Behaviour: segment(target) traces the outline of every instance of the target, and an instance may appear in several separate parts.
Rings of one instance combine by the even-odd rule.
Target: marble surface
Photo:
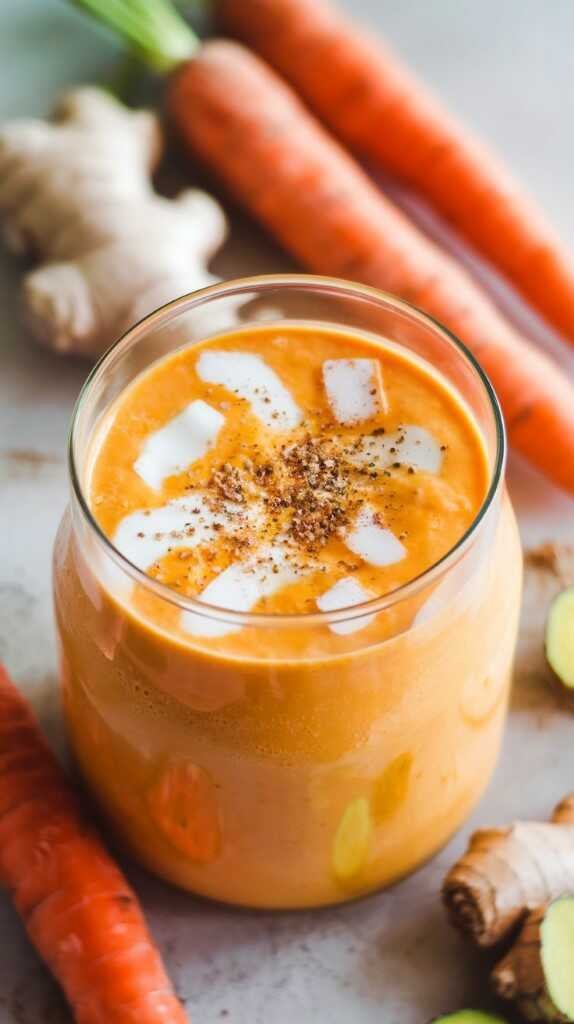
[[[485,970],[446,925],[437,894],[444,871],[462,849],[471,829],[482,823],[502,823],[516,816],[547,816],[553,803],[572,785],[574,774],[574,719],[561,708],[549,686],[541,655],[541,623],[547,601],[559,583],[554,571],[534,567],[530,558],[513,709],[498,772],[479,809],[452,843],[422,871],[386,893],[345,908],[312,913],[266,915],[225,909],[179,894],[128,865],[180,993],[197,1024],[291,1024],[296,1018],[304,1024],[417,1024],[442,1011],[486,1001]],[[571,170],[574,160],[574,92],[572,85],[571,41],[574,33],[574,5],[568,0],[543,4],[536,0],[485,0],[480,4],[450,0],[430,4],[425,0],[347,0],[348,6],[385,32],[456,110],[494,141],[574,246],[574,200]],[[58,359],[34,346],[19,322],[17,303],[18,268],[4,254],[0,255],[0,656],[32,699],[53,744],[64,750],[57,702],[50,583],[51,544],[66,498],[65,439],[73,403],[87,370],[86,364]],[[118,57],[112,43],[57,0],[5,0],[0,8],[0,118],[46,112],[61,86],[110,74]],[[6,898],[0,897],[0,1024],[63,1024],[70,1019],[52,982],[35,957]],[[574,504],[512,459],[509,480],[527,550],[547,541],[560,542],[559,561],[565,576],[573,569]],[[222,275],[280,269],[290,264],[252,227],[236,221],[232,239],[216,265]],[[526,330],[556,350],[554,341],[490,277],[487,282]],[[397,197],[451,246],[458,245],[408,197]],[[560,356],[573,371],[572,360],[562,352]]]

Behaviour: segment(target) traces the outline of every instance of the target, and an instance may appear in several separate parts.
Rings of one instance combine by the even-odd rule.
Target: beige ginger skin
[[[12,122],[0,127],[0,222],[8,247],[32,259],[36,266],[23,277],[24,314],[34,334],[43,345],[61,352],[96,357],[136,321],[166,302],[217,280],[207,269],[207,263],[224,240],[227,228],[224,212],[211,195],[196,189],[185,190],[174,200],[157,195],[150,180],[164,147],[158,120],[150,111],[131,111],[98,87],[83,87],[62,96],[51,123],[34,119]]]

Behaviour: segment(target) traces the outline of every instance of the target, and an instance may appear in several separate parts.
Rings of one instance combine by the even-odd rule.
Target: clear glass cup
[[[111,825],[134,856],[151,870],[186,889],[226,902],[265,908],[309,907],[343,901],[392,883],[434,853],[459,826],[483,792],[495,764],[505,720],[520,601],[521,553],[514,517],[504,488],[505,434],[493,388],[470,353],[444,328],[410,305],[367,287],[303,275],[282,275],[222,283],[171,303],[132,328],[99,362],[85,384],[74,415],[70,443],[71,500],[56,541],[54,582],[64,709],[71,746],[84,777]],[[453,550],[416,579],[389,594],[347,611],[277,616],[228,612],[180,595],[141,573],[121,556],[101,532],[86,503],[84,485],[94,451],[94,439],[113,402],[135,376],[160,357],[190,343],[248,323],[334,325],[393,342],[430,363],[460,394],[483,434],[490,464],[490,487],[474,523]],[[212,643],[170,633],[174,610],[235,624],[237,641],[222,654]],[[377,626],[343,635],[327,628],[363,617]]]

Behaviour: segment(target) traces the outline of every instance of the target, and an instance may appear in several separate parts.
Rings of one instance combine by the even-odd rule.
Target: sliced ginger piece
[[[574,586],[570,586],[557,595],[551,604],[547,618],[545,642],[547,662],[562,685],[574,699]]]
[[[406,800],[408,794],[413,765],[413,755],[408,751],[394,758],[389,764],[376,782],[373,798],[373,814],[377,823],[382,823],[392,816]]]
[[[477,680],[472,678],[467,679],[461,688],[460,710],[465,722],[472,726],[480,727],[496,712],[502,700],[508,692],[509,676],[508,670],[506,673],[491,673]]]
[[[542,1021],[552,1024],[565,1024],[574,1020],[574,896],[565,896],[535,910],[529,914],[514,946],[492,972],[492,985],[497,995],[514,1003],[519,1011],[527,1020]]]
[[[559,1012],[565,1015],[565,1019],[574,1020],[574,895],[554,901],[548,908],[540,925],[541,939],[541,957],[548,993]]]
[[[368,856],[372,831],[371,815],[368,801],[362,797],[354,800],[348,805],[343,814],[338,827],[333,845],[332,864],[334,875],[340,882],[348,882],[354,879],[362,871]]]

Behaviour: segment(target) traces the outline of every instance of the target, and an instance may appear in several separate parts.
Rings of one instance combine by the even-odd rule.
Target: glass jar
[[[74,415],[70,444],[71,499],[56,540],[54,577],[64,711],[71,745],[82,773],[108,820],[131,853],[152,871],[187,890],[230,903],[267,908],[308,907],[339,902],[390,884],[432,855],[462,823],[482,793],[495,766],[505,719],[520,602],[521,554],[514,517],[504,488],[505,438],[500,410],[489,381],[468,351],[438,323],[403,302],[369,288],[327,279],[290,274],[219,284],[169,304],[133,328],[99,362],[85,384]],[[387,595],[346,611],[280,616],[228,612],[182,596],[141,573],[115,550],[92,517],[83,492],[97,433],[115,399],[140,371],[179,347],[235,327],[262,323],[335,325],[398,345],[426,361],[458,392],[482,432],[490,464],[490,487],[472,526],[449,553],[418,578]],[[238,626],[237,636],[253,633],[253,644],[218,652],[215,645],[171,635],[160,612],[166,605]],[[377,623],[377,630],[356,630],[334,643],[331,629],[362,616]],[[147,595],[136,611],[129,598],[136,587]]]

